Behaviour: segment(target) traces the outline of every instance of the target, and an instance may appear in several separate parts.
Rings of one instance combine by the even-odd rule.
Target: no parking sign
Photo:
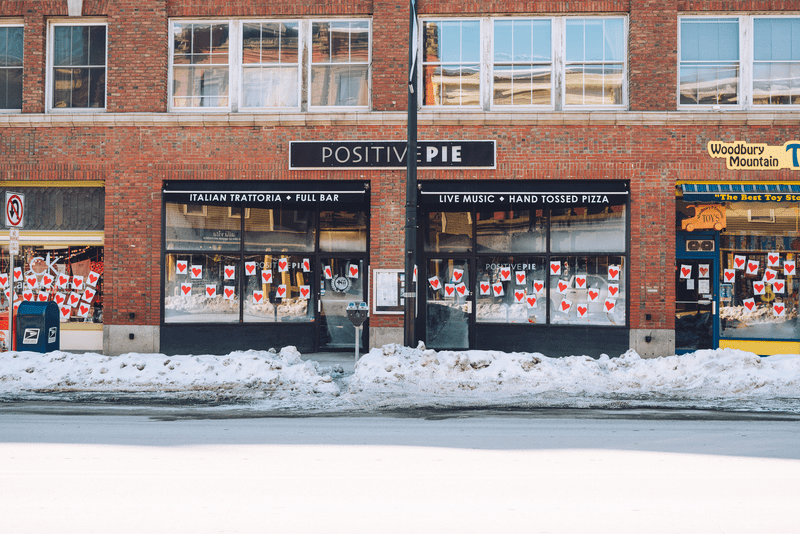
[[[11,228],[24,228],[24,210],[25,198],[24,194],[11,192],[6,191],[5,218],[5,226]]]

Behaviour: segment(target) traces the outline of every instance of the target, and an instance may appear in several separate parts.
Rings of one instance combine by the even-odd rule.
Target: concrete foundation
[[[630,330],[630,348],[634,349],[642,358],[652,358],[666,356],[670,356],[675,354],[675,335],[674,330],[636,329]]]
[[[103,334],[103,350],[104,354],[114,356],[130,352],[149,353],[160,353],[160,326],[138,325],[105,325]]]
[[[369,348],[381,347],[386,344],[396,343],[397,344],[403,344],[404,340],[404,330],[400,327],[370,327],[369,332]],[[369,352],[366,349],[365,352]]]

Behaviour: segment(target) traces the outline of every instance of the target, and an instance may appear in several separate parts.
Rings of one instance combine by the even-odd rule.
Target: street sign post
[[[13,350],[13,337],[14,333],[13,328],[14,324],[13,319],[13,300],[15,293],[13,284],[14,260],[14,256],[19,254],[19,229],[24,227],[25,201],[25,195],[21,193],[6,191],[5,218],[5,224],[9,231],[9,272],[8,276],[10,291],[8,301],[8,309],[9,317],[7,341],[9,350]]]
[[[25,195],[20,193],[6,191],[5,218],[5,226],[11,228],[24,228],[24,213]]]

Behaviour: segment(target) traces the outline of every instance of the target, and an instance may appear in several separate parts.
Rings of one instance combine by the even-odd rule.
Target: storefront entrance
[[[318,306],[319,315],[318,332],[318,350],[353,349],[355,340],[355,328],[351,321],[347,319],[346,310],[348,303],[366,302],[365,283],[365,258],[361,257],[335,258],[324,256],[321,260],[321,275],[319,283]],[[360,339],[360,346],[365,347],[365,338]],[[362,335],[366,329],[362,329]]]
[[[702,349],[712,349],[718,345],[718,311],[719,307],[718,290],[718,261],[715,256],[716,252],[716,239],[712,236],[680,236],[678,242],[683,245],[683,249],[678,251],[676,263],[676,307],[675,330],[676,354],[684,353]],[[698,243],[702,243],[707,250],[699,250]]]

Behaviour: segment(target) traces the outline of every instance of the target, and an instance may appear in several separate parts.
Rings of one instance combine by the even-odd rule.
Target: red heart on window
[[[234,269],[232,268],[225,268],[225,274],[228,278],[232,277],[234,273]]]
[[[462,284],[458,286],[457,285],[456,291],[463,296],[464,294],[465,296],[466,286]]]
[[[71,312],[71,308],[67,306],[65,306],[59,308],[62,316],[64,317],[68,317],[69,316]]]
[[[439,280],[437,279],[435,279],[430,281],[432,288],[437,289],[439,285]]]
[[[611,278],[616,278],[619,272],[619,270],[617,269],[609,269],[609,271],[608,271]]]
[[[618,288],[614,286],[609,286],[609,293],[613,296],[615,296],[618,291]]]
[[[769,281],[776,276],[772,273],[768,271],[766,272],[765,273],[765,277],[767,281]]]
[[[56,294],[54,297],[54,301],[59,305],[65,301],[65,299],[64,295],[60,294]]]
[[[177,263],[176,267],[178,271],[178,272],[182,272],[186,269],[187,265],[183,263]]]
[[[487,284],[481,284],[481,290],[483,293],[487,293],[489,290],[490,286]]]
[[[285,260],[279,260],[278,265],[280,269],[286,269],[287,265],[287,261]]]
[[[450,295],[452,294],[454,289],[453,286],[447,286],[446,285],[445,290],[448,295]]]
[[[503,288],[502,284],[495,284],[493,287],[493,289],[496,294],[500,294],[502,292]]]
[[[594,291],[589,290],[589,295],[592,300],[596,299],[599,295],[599,293]]]
[[[784,306],[780,305],[781,306],[775,305],[774,308],[776,313],[779,314],[783,312],[784,308]]]
[[[301,288],[300,291],[303,297],[307,297],[310,291],[308,288]]]
[[[214,287],[207,287],[206,290],[209,296],[213,296],[215,294],[216,290],[216,288]]]
[[[605,307],[607,311],[609,311],[614,308],[615,304],[615,303],[610,302],[606,301],[605,303]]]
[[[255,265],[246,265],[246,269],[249,274],[251,274],[253,273],[255,269]]]
[[[354,266],[351,266],[349,270],[351,275],[352,276],[356,276],[358,272],[358,267]]]
[[[202,269],[197,268],[193,268],[192,270],[192,274],[196,277],[198,277],[201,275],[202,271]]]
[[[536,303],[536,297],[531,296],[527,298],[527,301],[530,306],[534,306]]]
[[[8,280],[8,279],[7,275],[4,275],[0,276],[0,285],[4,286],[7,284]]]
[[[779,256],[775,255],[769,255],[768,257],[771,264],[777,264],[779,260]]]
[[[735,274],[734,272],[725,272],[724,275],[727,281],[731,281],[734,278]]]
[[[517,280],[519,283],[523,283],[525,279],[525,274],[521,273],[520,273],[516,275]]]
[[[272,279],[272,273],[267,271],[262,271],[262,279],[264,283],[271,283]]]
[[[577,310],[578,308],[579,315],[585,315],[588,310],[589,309],[585,306],[578,306]]]
[[[254,293],[254,299],[257,304],[263,297],[263,293]]]
[[[279,287],[277,290],[278,295],[283,296],[283,295],[285,292],[285,287]]]
[[[784,284],[781,282],[777,282],[773,283],[773,286],[777,292],[778,290],[779,292],[783,290]]]
[[[515,297],[516,301],[520,302],[524,300],[525,296],[525,293],[522,291],[515,291]]]
[[[699,271],[702,276],[705,276],[708,272],[708,268],[699,267]]]
[[[224,290],[226,297],[231,297],[232,294],[233,296],[234,290],[232,289],[226,289]]]
[[[584,287],[584,286],[586,282],[586,278],[584,277],[576,277],[575,282],[576,280],[576,287],[580,288]]]
[[[186,284],[181,286],[181,289],[184,295],[186,295],[190,292],[191,292],[192,287],[190,284]]]
[[[751,272],[751,273],[755,273],[758,269],[759,265],[758,262],[748,262],[748,265],[747,270]]]
[[[83,315],[87,314],[89,309],[87,306],[81,305],[80,307],[80,311],[81,315]]]
[[[45,293],[39,293],[38,298],[38,300],[43,302],[48,300],[48,295]]]
[[[682,275],[685,277],[689,276],[691,272],[691,268],[688,268],[682,267],[681,270]]]
[[[455,281],[459,281],[461,278],[463,273],[457,271],[453,273],[453,278]]]
[[[565,301],[562,301],[561,303],[561,307],[562,311],[565,311],[569,309],[571,305],[571,304]]]
[[[558,287],[559,291],[563,292],[564,291],[567,289],[567,285],[565,282],[561,281],[558,282]]]
[[[557,273],[560,269],[560,264],[556,263],[557,264],[551,264],[551,268],[553,272],[553,273]]]
[[[27,279],[27,283],[31,286],[35,286],[37,282],[37,280],[35,276],[31,277],[28,277]]]
[[[737,267],[741,267],[744,263],[744,259],[742,258],[735,258],[735,260],[734,260]]]
[[[27,301],[29,301],[33,300],[33,293],[31,292],[23,292],[23,299]]]
[[[43,286],[47,287],[48,286],[53,282],[53,278],[49,275],[48,274],[44,274],[42,278],[42,282]]]
[[[754,284],[754,288],[757,292],[761,293],[762,292],[764,288],[764,284]]]
[[[95,273],[91,272],[89,275],[88,279],[90,284],[93,285],[97,282],[98,278],[98,277]]]
[[[751,312],[754,306],[754,302],[750,301],[746,301],[748,302],[744,302],[744,305],[748,308]]]
[[[310,261],[308,260],[304,260],[303,263],[303,267],[306,271],[310,270]]]
[[[75,294],[70,294],[70,303],[74,305],[75,304],[79,301],[80,297]]]
[[[510,270],[501,270],[501,277],[504,279],[508,279],[510,276]]]
[[[59,276],[58,284],[62,287],[67,285],[66,284],[69,282],[69,277],[65,276]]]
[[[784,267],[786,271],[790,273],[794,270],[795,266],[796,265],[790,264],[785,264]]]
[[[534,283],[534,287],[537,292],[538,292],[542,291],[543,287],[543,284],[539,283]]]

